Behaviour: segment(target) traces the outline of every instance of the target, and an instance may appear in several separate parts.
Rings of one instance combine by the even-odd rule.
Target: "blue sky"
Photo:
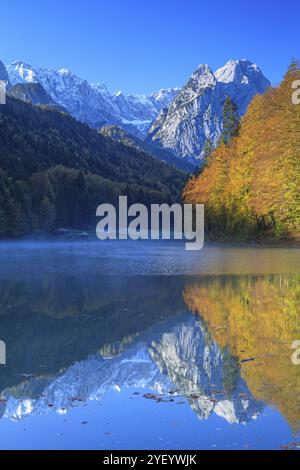
[[[1,0],[0,46],[0,58],[5,64],[21,58],[34,66],[46,66],[52,68],[67,68],[90,81],[99,81],[106,84],[112,92],[119,89],[129,93],[147,93],[163,87],[179,86],[183,84],[199,63],[208,63],[214,70],[232,58],[246,58],[258,63],[268,78],[276,85],[280,80],[293,56],[300,58],[299,20],[300,16],[300,4],[299,0],[162,0]]]

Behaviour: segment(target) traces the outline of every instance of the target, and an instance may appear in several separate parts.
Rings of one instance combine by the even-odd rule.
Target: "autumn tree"
[[[184,201],[205,204],[206,222],[206,230],[210,237],[216,239],[253,239],[260,238],[271,239],[290,238],[300,241],[300,106],[292,103],[293,84],[295,80],[300,80],[300,67],[293,62],[279,87],[271,88],[263,95],[258,95],[254,98],[241,122],[239,133],[228,138],[230,129],[234,129],[229,111],[230,105],[226,105],[228,120],[225,120],[224,133],[226,130],[226,138],[211,155],[208,164],[198,177],[190,179],[184,190]]]

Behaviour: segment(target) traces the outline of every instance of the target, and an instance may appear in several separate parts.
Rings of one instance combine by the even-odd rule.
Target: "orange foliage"
[[[240,361],[255,357],[254,361],[240,362],[241,373],[254,397],[267,403],[276,406],[295,430],[300,430],[300,405],[298,393],[300,389],[300,366],[292,363],[292,343],[296,340],[300,340],[300,275],[270,275],[268,276],[248,276],[212,277],[187,284],[184,293],[184,299],[189,309],[200,315],[207,323],[213,338],[222,348],[228,347],[232,356],[236,357]]]
[[[226,145],[222,144],[213,152],[206,167],[200,175],[191,179],[184,190],[184,201],[205,204],[207,232],[214,238],[254,238],[262,236],[275,238],[286,237],[300,239],[300,106],[292,103],[292,82],[300,79],[300,69],[290,69],[279,87],[268,90],[264,95],[255,97],[242,121],[239,135]]]

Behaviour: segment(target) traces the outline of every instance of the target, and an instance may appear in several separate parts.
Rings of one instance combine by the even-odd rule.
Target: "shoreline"
[[[116,242],[147,243],[151,242],[153,243],[158,242],[162,243],[166,242],[181,243],[185,243],[185,240],[173,240],[175,239],[165,240],[161,239],[157,240],[152,240],[150,237],[147,241],[142,239],[136,240],[131,240],[129,237],[126,241],[118,238],[114,240],[100,240],[93,234],[87,234],[89,235],[79,236],[74,235],[70,236],[51,236],[27,237],[11,239],[0,239],[0,246],[9,245],[36,244],[73,244],[71,243],[91,244],[107,242],[111,243]],[[252,248],[258,249],[261,248],[283,248],[300,249],[300,240],[291,240],[287,239],[277,240],[270,240],[243,241],[241,240],[227,240],[205,241],[202,250],[206,248],[245,248],[243,249]]]

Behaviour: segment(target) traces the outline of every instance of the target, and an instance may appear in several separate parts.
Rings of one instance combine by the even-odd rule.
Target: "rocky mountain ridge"
[[[220,138],[222,131],[223,106],[226,98],[230,97],[237,107],[238,113],[242,116],[255,95],[264,93],[270,84],[257,65],[247,60],[231,60],[223,67],[219,69],[214,73],[208,65],[200,64],[182,89],[175,98],[169,108],[163,110],[150,128],[147,140],[171,151],[177,156],[200,162],[204,157],[205,144],[209,140],[212,146],[216,146]]]

